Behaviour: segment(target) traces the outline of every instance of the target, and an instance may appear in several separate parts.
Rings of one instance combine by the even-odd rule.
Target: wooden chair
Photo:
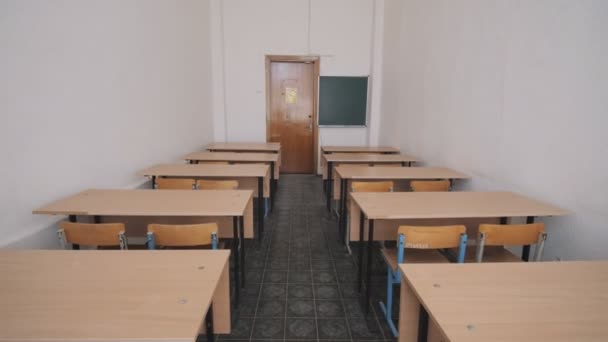
[[[174,178],[156,178],[155,189],[168,190],[190,190],[194,189],[195,183],[194,179]]]
[[[157,246],[168,247],[195,247],[211,245],[212,249],[218,249],[218,240],[217,236],[218,226],[216,223],[208,223],[204,224],[182,225],[148,224],[147,241],[148,249],[156,249]]]
[[[373,182],[351,182],[351,192],[392,192],[394,188],[394,183],[391,181],[377,181]],[[343,225],[339,225],[340,228],[338,232],[339,236],[338,239],[346,238],[346,235],[344,231],[346,227],[343,228],[343,226],[347,226],[347,222]],[[346,210],[350,210],[350,198],[347,191],[346,202]]]
[[[398,230],[397,247],[392,249],[385,248],[381,249],[384,260],[387,265],[387,295],[386,304],[380,302],[380,306],[384,314],[386,320],[394,336],[398,337],[398,331],[392,319],[393,285],[401,283],[401,277],[398,264],[407,263],[446,263],[450,261],[438,250],[458,247],[457,263],[464,263],[467,242],[466,227],[463,225],[456,226],[400,226]]]
[[[522,261],[522,259],[513,254],[502,246],[513,246],[515,245],[528,246],[536,244],[535,252],[532,260],[537,261],[541,261],[547,235],[544,231],[544,223],[534,223],[532,224],[511,224],[507,225],[487,224],[480,224],[479,229],[478,238],[474,261],[479,262],[485,261],[490,262],[515,262]]]
[[[196,188],[200,190],[236,190],[239,186],[239,182],[235,180],[201,180],[196,180]]]
[[[80,249],[81,245],[87,246],[108,247],[119,247],[124,250],[128,249],[128,243],[125,234],[125,226],[121,223],[100,223],[96,224],[84,223],[77,223],[64,221],[59,224],[60,228],[57,233],[61,247],[65,249],[68,244],[72,244],[72,249]]]
[[[411,190],[415,192],[440,192],[449,191],[451,185],[449,180],[427,181],[421,181],[411,181],[410,184]]]

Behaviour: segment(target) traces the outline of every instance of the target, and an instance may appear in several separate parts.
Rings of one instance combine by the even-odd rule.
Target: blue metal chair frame
[[[401,274],[399,268],[393,270],[390,264],[387,261],[387,296],[386,305],[382,302],[379,303],[389,327],[394,337],[398,337],[398,330],[392,318],[393,292],[393,285],[400,284],[401,282]],[[457,263],[464,263],[467,243],[467,234],[461,234],[460,238],[458,255],[457,259]],[[404,263],[405,257],[405,236],[400,233],[397,245],[398,250],[397,261],[398,265]]]

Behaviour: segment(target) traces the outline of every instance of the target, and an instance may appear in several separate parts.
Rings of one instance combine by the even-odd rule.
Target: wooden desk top
[[[90,189],[51,203],[33,211],[34,214],[70,215],[129,216],[243,216],[247,206],[253,195],[253,191],[249,190],[152,190]]]
[[[456,264],[399,264],[405,280],[450,342],[525,341],[551,341],[555,342],[586,341],[608,341],[608,261],[577,261],[573,262],[556,262]]]
[[[269,142],[267,143],[212,143],[206,146],[205,150],[210,150],[239,151],[267,151],[276,153],[280,151],[281,147],[279,142]]]
[[[351,193],[351,197],[368,218],[373,219],[421,219],[444,218],[517,217],[536,216],[557,216],[571,214],[567,211],[511,192],[403,192],[381,193],[364,193]]]
[[[278,162],[279,157],[277,153],[257,153],[249,152],[245,153],[233,152],[215,152],[203,151],[199,152],[191,153],[184,157],[185,160],[206,161],[217,161],[250,162]]]
[[[53,251],[32,250],[28,251],[0,251],[0,272],[3,276],[0,286],[0,340],[5,341],[146,341],[194,341],[202,323],[230,254],[228,250],[208,251],[201,250],[191,251]]]
[[[399,149],[393,147],[383,146],[322,146],[320,150],[324,153],[399,153]]]
[[[427,167],[374,167],[358,165],[341,165],[335,168],[336,173],[340,178],[347,179],[428,179],[468,179],[471,177],[464,174],[447,168]]]
[[[328,162],[361,162],[365,163],[370,162],[382,163],[383,162],[391,163],[410,162],[414,162],[418,160],[413,157],[407,155],[401,154],[373,154],[351,153],[333,153],[331,154],[323,154],[322,157]]]
[[[139,176],[162,176],[185,177],[265,177],[269,172],[270,166],[266,165],[248,164],[167,164],[159,164],[138,172]]]

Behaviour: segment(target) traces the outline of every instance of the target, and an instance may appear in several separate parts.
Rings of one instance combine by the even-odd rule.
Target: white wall
[[[31,215],[32,210],[51,201],[90,187],[120,187],[135,186],[143,180],[135,176],[135,172],[154,163],[174,161],[184,154],[200,148],[212,138],[209,2],[193,0],[168,1],[156,0],[108,0],[86,1],[70,0],[54,1],[7,0],[0,2],[0,158],[0,246],[25,247],[56,247],[53,225],[61,218]]]
[[[374,37],[381,36],[383,10],[376,11],[376,7],[383,5],[383,0],[213,0],[212,7],[219,18],[215,22],[214,34],[220,38],[214,38],[214,87],[223,93],[223,103],[214,106],[215,123],[215,135],[217,140],[238,141],[266,141],[266,98],[265,55],[321,55],[320,75],[360,76],[370,75],[371,82],[377,81],[378,87],[371,89],[371,99],[377,102],[370,105],[370,128],[320,128],[319,133],[319,144],[352,145],[374,144],[377,135],[370,131],[378,131],[380,77],[381,59],[373,56],[374,46],[382,43],[374,41]]]
[[[545,219],[549,235],[545,259],[608,258],[608,231],[605,227],[608,220],[608,162],[604,155],[608,149],[607,126],[608,62],[608,2],[601,0],[574,1],[564,0],[505,0],[497,1],[475,0],[387,0],[385,6],[384,77],[382,109],[381,143],[396,145],[433,165],[445,165],[470,173],[475,179],[464,188],[513,190],[574,211],[571,217]]]

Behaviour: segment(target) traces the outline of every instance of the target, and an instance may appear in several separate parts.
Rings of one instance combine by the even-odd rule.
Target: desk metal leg
[[[264,229],[263,223],[264,221],[264,209],[263,202],[264,204],[263,183],[263,177],[259,177],[258,180],[258,196],[257,200],[258,206],[258,239],[261,243]]]
[[[245,279],[246,268],[245,261],[245,243],[244,222],[244,217],[240,215],[239,220],[239,231],[240,241],[239,248],[240,246],[241,268],[241,272],[242,278],[241,285],[244,289],[246,280]]]
[[[339,239],[345,243],[345,237],[347,221],[346,220],[346,215],[347,209],[346,211],[347,193],[348,195],[347,187],[348,183],[347,179],[343,178],[341,180],[341,188],[340,203],[339,201],[340,207],[339,230]]]
[[[427,342],[428,336],[428,332],[429,318],[428,313],[424,307],[423,305],[420,305],[419,317],[418,328],[418,336],[417,341],[420,342]]]
[[[367,255],[366,278],[366,283],[365,306],[365,310],[366,314],[369,313],[369,306],[371,294],[371,288],[370,283],[371,285],[372,265],[372,250],[373,246],[374,224],[374,220],[369,218],[369,226],[367,246]]]
[[[327,198],[327,209],[330,214],[331,212],[331,200],[333,187],[332,180],[332,162],[327,162],[328,167],[327,172],[328,191],[326,192]]]
[[[530,247],[530,245],[524,245],[522,249],[522,260],[526,261],[527,262],[529,261]],[[528,216],[525,223],[530,224],[534,223],[534,217],[532,216]]]
[[[207,341],[211,342],[215,341],[214,331],[213,322],[213,303],[211,303],[205,317],[205,322]]]
[[[232,249],[234,264],[234,274],[235,296],[235,306],[239,306],[240,292],[239,269],[240,263],[239,256],[238,235],[239,237],[238,230],[238,219],[235,215],[233,218],[233,232],[232,245]]]
[[[363,264],[363,254],[364,248],[363,250],[364,236],[364,216],[362,211],[360,214],[359,226],[358,255],[358,290],[360,294],[361,292],[362,286]]]
[[[277,184],[275,182],[275,163],[273,162],[271,162],[271,171],[270,188],[270,192],[271,212],[274,208],[274,199],[277,186]]]

